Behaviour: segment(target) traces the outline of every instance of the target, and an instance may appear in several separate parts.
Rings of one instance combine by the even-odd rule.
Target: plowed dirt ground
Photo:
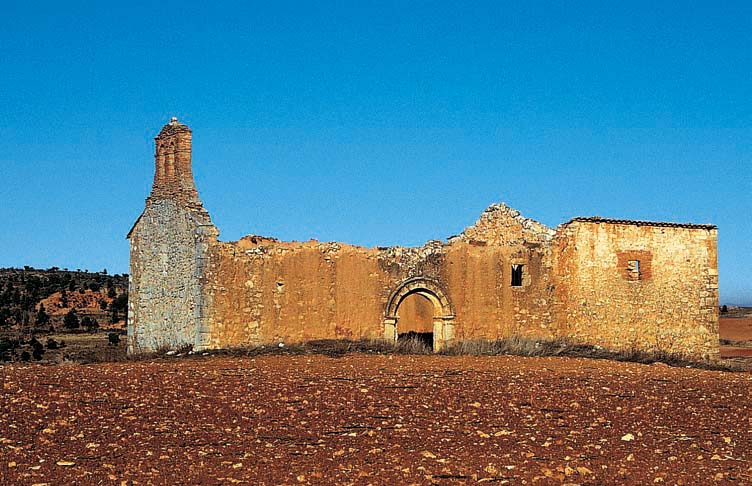
[[[172,485],[257,484],[560,484],[605,485],[628,484],[752,484],[752,374],[706,371],[583,359],[547,358],[349,355],[338,359],[318,356],[213,357],[63,366],[16,365],[0,367],[0,481],[3,485],[136,484]]]
[[[719,332],[721,340],[726,340],[720,347],[720,354],[722,358],[741,357],[752,357],[752,317],[721,317],[719,320]]]

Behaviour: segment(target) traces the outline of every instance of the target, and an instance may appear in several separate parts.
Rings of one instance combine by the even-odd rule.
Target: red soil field
[[[722,316],[719,320],[719,328],[720,338],[735,341],[752,341],[752,317],[740,318],[724,318]]]
[[[601,485],[628,484],[752,484],[752,375],[583,359],[496,357],[395,356],[355,354],[336,359],[317,355],[244,358],[207,357],[86,365],[38,366],[0,366],[0,484],[218,485],[223,484],[366,484],[382,485],[483,483]]]
[[[720,339],[735,342],[731,345],[721,345],[721,357],[725,358],[738,357],[752,357],[752,318],[748,317],[728,318],[721,317],[719,320],[719,329]]]

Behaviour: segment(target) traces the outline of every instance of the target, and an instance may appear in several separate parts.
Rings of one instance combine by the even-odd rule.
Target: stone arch
[[[454,340],[454,310],[451,302],[439,283],[432,279],[423,277],[414,277],[401,282],[390,295],[385,311],[384,326],[384,336],[386,340],[396,342],[398,334],[398,322],[399,318],[397,313],[399,306],[406,297],[413,294],[419,294],[429,300],[434,305],[433,330],[433,350],[438,351]]]

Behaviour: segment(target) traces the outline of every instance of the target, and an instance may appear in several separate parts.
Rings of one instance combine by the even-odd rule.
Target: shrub
[[[87,316],[83,317],[80,323],[81,327],[84,327],[87,331],[91,332],[98,328],[99,324],[97,320],[89,317],[90,316]]]
[[[120,341],[120,333],[116,332],[110,332],[108,335],[108,339],[109,345],[113,345],[115,346],[119,345]]]
[[[32,337],[32,338],[29,342],[29,346],[30,344],[33,349],[43,349],[43,346],[41,342],[34,337]]]
[[[13,356],[13,351],[18,347],[20,343],[16,340],[6,339],[0,339],[0,360],[5,361],[10,361]]]
[[[44,353],[45,352],[44,347],[41,342],[34,337],[33,336],[29,343],[32,348],[32,357],[36,360],[41,360]]]
[[[75,309],[71,309],[64,317],[64,325],[67,329],[74,330],[79,328],[80,324],[79,319],[76,313]]]
[[[43,304],[40,304],[38,312],[36,316],[35,325],[38,327],[44,327],[48,325],[50,321],[49,315],[47,314]]]

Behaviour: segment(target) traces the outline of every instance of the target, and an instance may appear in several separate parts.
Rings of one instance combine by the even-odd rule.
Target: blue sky
[[[201,196],[226,241],[251,233],[294,239],[338,240],[368,246],[394,244],[415,245],[461,232],[490,204],[501,200],[551,227],[578,215],[718,224],[721,302],[752,304],[752,2],[740,2],[530,2],[242,2],[182,2],[7,3],[0,18],[0,266],[64,267],[127,273],[128,246],[124,236],[144,206],[153,174],[153,136],[175,114],[194,130],[194,171]]]

